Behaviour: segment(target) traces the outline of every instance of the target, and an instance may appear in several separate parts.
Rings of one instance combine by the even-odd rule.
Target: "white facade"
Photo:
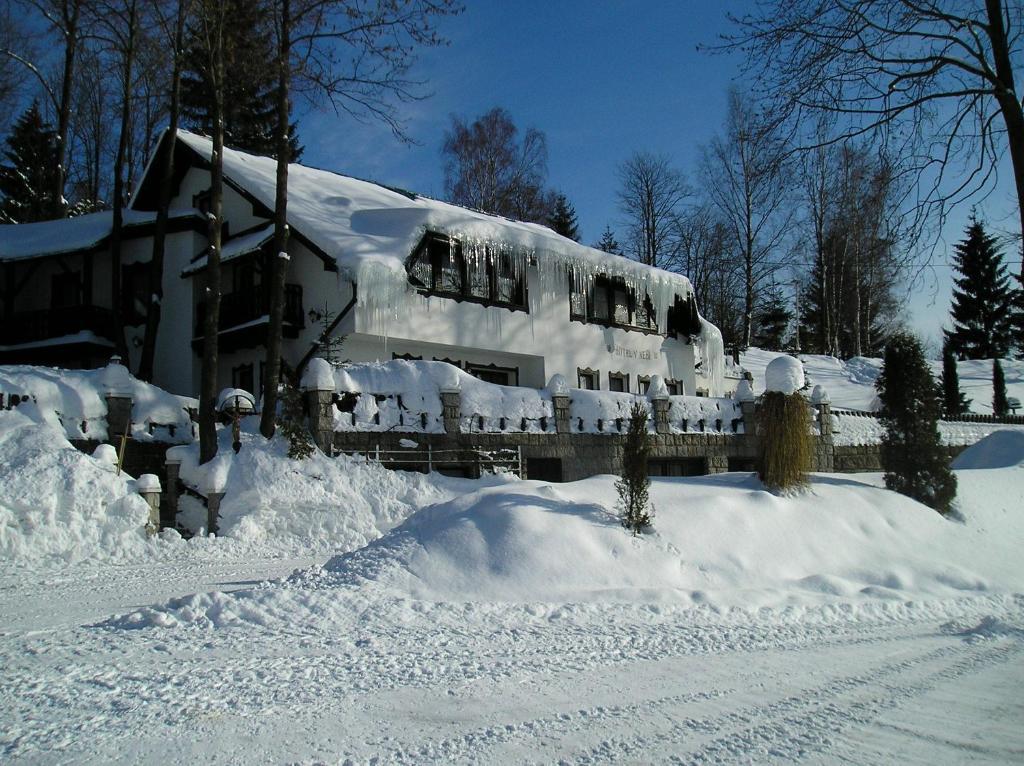
[[[703,320],[689,326],[692,334],[664,332],[672,302],[693,300],[687,279],[582,246],[539,226],[509,221],[294,164],[290,170],[288,272],[291,299],[282,358],[293,369],[312,354],[325,324],[313,312],[340,317],[333,335],[345,337],[340,358],[364,362],[402,357],[447,360],[492,381],[542,388],[555,373],[583,387],[640,392],[649,376],[657,374],[668,380],[673,393],[723,395],[720,334]],[[266,320],[261,294],[262,266],[271,256],[274,160],[226,150],[224,220],[227,227],[222,259],[222,313],[218,387],[260,387]],[[197,231],[182,231],[168,239],[164,277],[164,296],[154,382],[173,392],[192,395],[198,390],[201,346],[197,309],[205,293],[205,237]],[[200,206],[209,185],[208,140],[182,132],[176,146],[176,160],[186,168],[176,180],[172,209],[187,210]],[[443,290],[409,277],[413,258],[427,239],[448,242],[452,255],[424,253],[421,265],[430,280],[429,258],[442,258]],[[153,207],[153,162],[131,205],[138,216]],[[147,260],[150,239],[132,240],[124,261]],[[126,329],[133,364],[141,341],[142,326]],[[576,296],[589,295],[583,311],[569,299],[575,286]],[[501,306],[496,296],[514,294],[521,297]],[[591,315],[603,311],[604,323]]]

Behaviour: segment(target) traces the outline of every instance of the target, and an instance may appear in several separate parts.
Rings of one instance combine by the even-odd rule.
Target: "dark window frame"
[[[577,368],[577,388],[584,390],[600,390],[600,371],[588,368]],[[591,387],[583,386],[583,380],[588,380],[592,383]]]
[[[648,375],[637,375],[637,393],[641,395],[645,395],[648,393],[652,376]]]
[[[593,280],[587,293],[582,294],[574,290],[570,290],[569,307],[571,321],[617,328],[632,332],[640,332],[644,334],[664,334],[657,325],[653,303],[648,293],[644,292],[642,305],[638,303],[635,289],[627,285],[623,277],[610,277],[606,275],[596,275]],[[600,306],[604,307],[606,315],[600,316]],[[625,312],[625,322],[621,318],[621,312]],[[646,323],[639,318],[646,315]],[[584,308],[582,314],[578,307]],[[638,305],[643,307],[638,311]]]
[[[427,233],[406,262],[408,278],[421,294],[446,298],[461,302],[465,302],[529,313],[528,283],[526,271],[516,280],[514,300],[508,301],[499,299],[499,280],[502,276],[502,267],[514,269],[510,255],[486,250],[487,296],[474,294],[470,279],[470,272],[460,241],[435,233]],[[457,288],[446,287],[443,281],[446,271],[458,273]]]
[[[630,374],[617,371],[613,372],[609,370],[608,377],[608,391],[628,393],[630,392]],[[613,381],[618,381],[622,386],[621,390],[613,388]]]
[[[239,365],[232,367],[231,373],[232,377],[232,387],[244,390],[256,395],[255,386],[256,388],[255,366],[251,363],[244,363]],[[250,385],[244,385],[247,381]]]
[[[519,386],[519,371],[518,367],[507,367],[495,364],[480,364],[467,362],[465,366],[465,371],[471,375],[487,382],[495,382],[493,381],[488,381],[484,378],[480,378],[476,373],[481,372],[485,374],[492,373],[503,373],[507,374],[507,382],[498,385]]]

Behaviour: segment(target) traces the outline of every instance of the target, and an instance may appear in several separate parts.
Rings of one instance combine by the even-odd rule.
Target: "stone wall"
[[[466,433],[460,430],[459,392],[441,392],[446,433],[432,434],[391,431],[332,431],[331,392],[307,391],[306,395],[311,429],[323,451],[362,453],[396,466],[425,468],[429,460],[432,467],[469,476],[478,476],[489,454],[505,449],[521,457],[521,471],[526,478],[572,481],[603,473],[620,473],[625,433],[581,433],[571,431],[568,395],[553,395],[556,433]],[[744,402],[740,433],[697,432],[671,433],[667,422],[668,399],[654,399],[650,458],[655,470],[670,475],[718,474],[731,470],[754,470],[759,448],[753,402]],[[813,471],[835,471],[829,404],[815,405],[821,435],[814,435]]]
[[[834,446],[834,470],[841,473],[878,472],[883,470],[881,464],[881,445],[846,446]],[[950,459],[954,459],[966,449],[966,445],[957,445],[945,447]]]

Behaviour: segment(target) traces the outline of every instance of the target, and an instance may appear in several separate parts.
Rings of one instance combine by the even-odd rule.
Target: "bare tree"
[[[197,62],[210,82],[213,98],[210,202],[208,216],[208,237],[203,338],[199,404],[200,463],[206,463],[217,455],[217,441],[215,414],[217,387],[219,315],[221,294],[221,268],[220,259],[222,239],[223,205],[224,98],[225,86],[225,26],[230,23],[225,5],[217,0],[196,0],[194,33],[201,42],[201,61]]]
[[[444,164],[446,196],[454,203],[486,212],[523,220],[545,223],[550,212],[550,196],[544,191],[547,175],[547,145],[544,133],[534,128],[527,128],[520,142],[518,129],[507,110],[495,106],[470,124],[460,117],[452,114],[450,130],[446,132],[442,150]]]
[[[1024,233],[1024,111],[1015,80],[1024,59],[1020,38],[1024,25],[1024,1],[1011,0],[772,0],[757,5],[757,12],[734,19],[739,31],[725,40],[725,49],[744,51],[757,88],[773,97],[773,113],[797,126],[811,116],[828,113],[838,129],[831,140],[837,142],[868,133],[882,133],[887,141],[895,141],[902,172],[913,174],[919,183],[917,232],[928,219],[942,221],[949,207],[988,187],[1001,156],[1008,148],[1017,192],[1021,229]]]
[[[707,193],[734,236],[743,264],[744,296],[742,347],[750,346],[757,292],[764,280],[777,269],[786,265],[788,254],[783,246],[792,212],[789,202],[789,176],[784,145],[775,129],[755,112],[749,100],[733,87],[729,94],[729,107],[725,135],[714,139],[704,152],[702,170]]]
[[[617,196],[620,210],[624,217],[628,233],[626,249],[628,255],[643,263],[665,269],[674,269],[678,267],[679,244],[677,220],[681,212],[683,203],[690,195],[690,191],[681,172],[674,168],[667,157],[646,152],[637,152],[619,166],[617,171],[620,187]]]
[[[434,27],[436,18],[462,10],[454,0],[409,0],[400,4],[384,0],[365,4],[331,0],[268,0],[274,25],[277,73],[275,151],[277,159],[273,249],[275,254],[270,265],[270,301],[266,359],[263,384],[264,404],[260,428],[266,439],[274,435],[280,370],[287,263],[287,239],[288,165],[291,159],[290,114],[293,84],[310,97],[330,103],[334,109],[358,118],[383,120],[399,137],[404,137],[403,124],[395,110],[394,102],[422,99],[417,83],[407,77],[418,47],[443,44]]]
[[[71,126],[73,89],[76,73],[77,57],[86,34],[86,17],[91,6],[90,0],[21,0],[26,7],[39,16],[52,34],[56,37],[61,57],[61,75],[58,85],[52,85],[45,73],[43,66],[10,47],[0,50],[5,57],[18,62],[38,80],[57,116],[57,157],[58,165],[52,192],[54,207],[62,217],[68,207],[64,195],[68,146]]]
[[[171,179],[174,173],[174,145],[180,113],[180,96],[186,21],[193,4],[192,0],[177,0],[171,10],[160,0],[154,0],[153,5],[156,38],[161,39],[172,49],[168,87],[168,138],[165,151],[160,157],[160,189],[153,242],[153,251],[150,265],[149,286],[145,330],[138,372],[138,376],[144,380],[151,380],[153,375],[156,345],[162,311],[164,260],[172,186]]]

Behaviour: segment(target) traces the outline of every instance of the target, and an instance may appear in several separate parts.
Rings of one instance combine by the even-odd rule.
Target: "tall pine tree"
[[[954,267],[959,276],[954,279],[952,315],[953,329],[944,333],[954,353],[960,359],[990,359],[1006,356],[1011,342],[1011,336],[1013,291],[995,237],[985,232],[983,223],[973,218],[966,232],[966,238],[955,246]]]
[[[579,238],[577,215],[573,205],[568,200],[564,194],[558,193],[555,197],[552,211],[548,218],[548,226],[558,234],[578,242]]]
[[[967,399],[960,390],[959,385],[957,362],[949,342],[943,342],[941,383],[942,395],[942,411],[944,416],[949,417],[963,414],[969,411],[971,400]]]
[[[755,323],[753,341],[754,345],[763,349],[775,351],[782,351],[793,314],[781,290],[774,282],[770,287],[766,298],[759,303],[755,316]]]
[[[54,203],[52,191],[56,182],[57,156],[56,133],[43,119],[37,103],[33,102],[29,109],[19,118],[7,140],[7,147],[4,153],[6,163],[0,166],[0,223],[11,224],[35,222],[60,217]]]
[[[225,30],[224,50],[225,60],[224,136],[226,146],[259,155],[276,156],[275,139],[277,75],[275,51],[267,9],[260,4],[246,0],[223,0],[231,22]],[[200,32],[198,28],[189,30],[190,41],[186,44],[185,67],[181,82],[181,115],[183,125],[212,136],[213,93],[209,75],[201,66],[190,66],[189,62],[200,61],[204,43],[198,36]],[[297,139],[295,123],[289,126],[291,161],[298,161],[302,151]]]
[[[919,341],[910,334],[898,333],[892,336],[885,349],[883,367],[876,384],[882,406],[881,422],[885,430],[881,447],[881,459],[886,487],[917,500],[945,515],[949,513],[956,494],[957,479],[950,469],[950,460],[941,443],[937,425],[941,409],[940,395],[930,372]]]

